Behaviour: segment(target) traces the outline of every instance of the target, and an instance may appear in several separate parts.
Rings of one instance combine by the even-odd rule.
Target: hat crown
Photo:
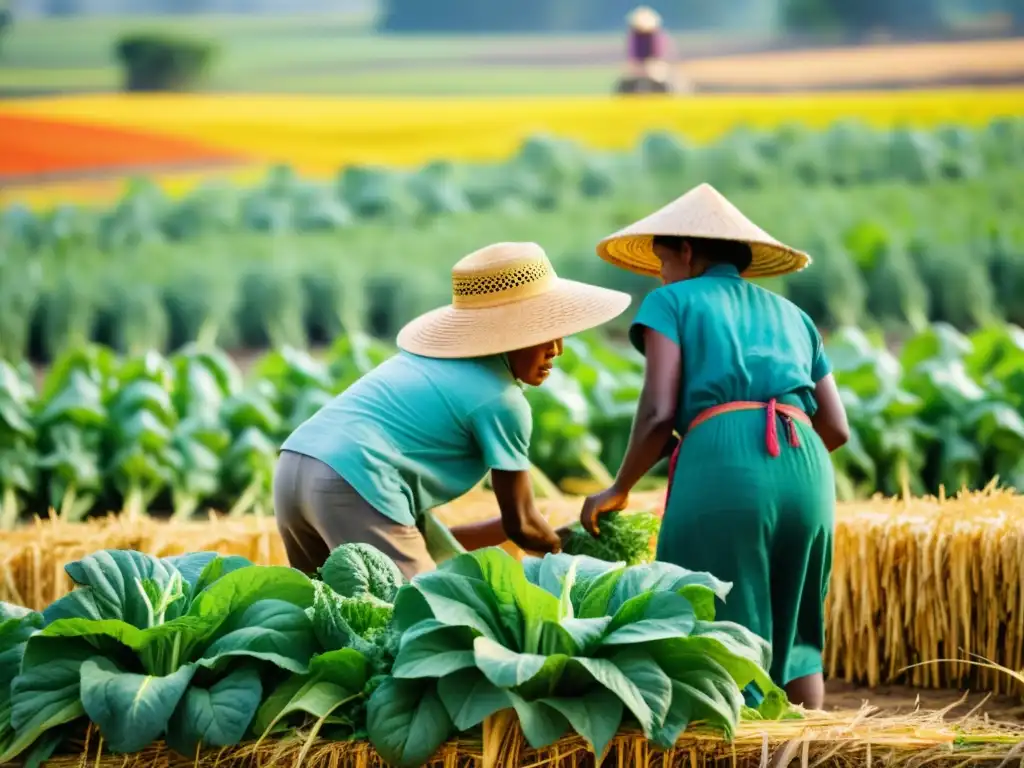
[[[483,248],[464,257],[452,268],[452,306],[467,309],[497,306],[534,297],[551,289],[558,277],[543,249],[537,243],[497,243]]]
[[[660,15],[650,7],[646,6],[638,6],[628,15],[628,23],[642,31],[651,30],[659,26],[661,22]]]

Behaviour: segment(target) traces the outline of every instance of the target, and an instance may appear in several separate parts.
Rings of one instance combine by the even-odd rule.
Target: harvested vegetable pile
[[[731,740],[745,711],[742,690],[753,684],[767,696],[754,718],[777,718],[792,711],[768,676],[769,644],[736,624],[714,621],[715,599],[724,599],[732,586],[707,575],[664,564],[630,566],[562,554],[518,561],[497,547],[460,555],[405,584],[393,562],[366,545],[344,545],[333,552],[316,581],[290,568],[254,565],[243,558],[202,552],[161,559],[130,550],[105,550],[65,566],[77,588],[39,612],[0,603],[0,764],[19,758],[39,765],[92,724],[113,753],[136,753],[161,740],[182,757],[308,726],[307,746],[319,735],[336,741],[366,737],[385,761],[402,768],[423,765],[453,735],[480,732],[486,719],[513,710],[532,749],[546,748],[574,729],[596,754],[603,754],[622,727],[637,729],[660,748],[669,748],[695,722]]]
[[[661,523],[661,518],[650,512],[625,513],[617,512],[602,516],[600,522],[600,537],[594,538],[578,523],[572,526],[570,535],[563,540],[563,552],[572,555],[581,555],[612,562],[624,562],[628,565],[635,565],[653,561],[654,549]]]

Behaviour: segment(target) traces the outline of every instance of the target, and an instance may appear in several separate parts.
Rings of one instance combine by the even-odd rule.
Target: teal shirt
[[[666,285],[651,292],[642,303],[629,333],[632,344],[643,353],[644,327],[655,330],[678,344],[682,351],[682,372],[676,430],[683,435],[693,419],[706,408],[734,401],[767,401],[775,397],[779,402],[797,406],[812,416],[818,407],[813,395],[814,385],[832,371],[819,332],[806,313],[790,301],[742,278],[732,265],[714,265],[697,278]]]
[[[473,488],[490,469],[516,471],[529,470],[528,450],[532,426],[531,410],[503,355],[470,359],[433,359],[400,352],[354,383],[295,430],[281,448],[318,459],[333,468],[374,508],[400,524],[414,525],[423,512],[457,498]]]

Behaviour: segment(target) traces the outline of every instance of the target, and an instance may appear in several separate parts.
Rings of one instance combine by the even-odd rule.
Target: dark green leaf
[[[194,674],[194,666],[184,665],[166,677],[161,677],[125,672],[110,660],[97,655],[81,664],[81,703],[91,721],[98,726],[110,749],[122,753],[138,752],[162,736],[175,709],[182,698]]]
[[[243,739],[260,703],[262,692],[262,686],[258,672],[253,667],[240,667],[207,688],[190,685],[173,714],[168,726],[166,739],[169,746],[184,756],[193,757],[200,744],[210,747],[223,747],[236,745]]]
[[[545,698],[539,702],[559,712],[566,719],[576,732],[588,742],[595,755],[600,759],[617,732],[621,723],[623,711],[623,703],[614,693],[606,689],[601,689],[590,692],[584,698]]]
[[[442,678],[456,671],[474,667],[475,661],[472,629],[464,626],[450,626],[434,620],[427,620],[413,627],[402,635],[399,652],[395,659],[392,674],[398,678]]]
[[[371,743],[385,761],[400,768],[412,768],[426,764],[437,750],[449,737],[453,730],[453,724],[438,694],[436,681],[410,681],[387,678],[372,694],[367,707],[367,727]]]
[[[457,731],[466,731],[479,725],[488,717],[513,705],[508,693],[493,684],[477,669],[455,671],[440,679],[437,685],[438,693]]]

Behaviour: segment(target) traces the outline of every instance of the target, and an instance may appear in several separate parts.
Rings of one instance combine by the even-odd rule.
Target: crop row
[[[801,718],[768,676],[770,644],[737,624],[715,621],[716,600],[724,600],[733,585],[665,563],[629,565],[564,554],[518,560],[497,547],[460,555],[407,583],[395,564],[372,547],[355,544],[336,548],[315,578],[285,567],[255,565],[241,557],[202,552],[162,559],[130,550],[104,550],[65,565],[77,588],[38,613],[0,602],[0,763],[19,757],[37,766],[71,746],[89,723],[97,727],[109,751],[135,754],[159,740],[189,760],[202,748],[232,747],[249,738],[277,738],[296,728],[312,728],[309,739],[368,740],[387,764],[403,768],[424,765],[450,737],[479,732],[483,722],[500,711],[514,711],[530,746],[540,750],[574,730],[601,756],[622,727],[637,729],[658,748],[669,749],[696,722],[731,740],[741,719]],[[743,692],[751,683],[767,694],[757,709],[745,707]]]
[[[155,240],[189,242],[212,233],[247,231],[275,234],[291,232],[339,232],[359,222],[381,222],[391,226],[409,226],[470,212],[531,210],[557,211],[571,201],[622,197],[640,188],[652,188],[660,194],[675,192],[685,181],[705,180],[727,194],[742,190],[767,190],[779,186],[847,186],[893,182],[923,185],[945,180],[975,179],[997,170],[1024,165],[1024,118],[998,118],[979,128],[951,125],[929,130],[898,128],[879,131],[856,119],[843,120],[820,132],[792,122],[767,130],[738,128],[705,145],[693,145],[681,134],[654,131],[643,136],[634,149],[619,152],[589,149],[563,138],[545,135],[528,138],[509,159],[491,163],[463,163],[441,158],[412,171],[392,167],[348,165],[330,182],[300,178],[289,165],[273,167],[263,183],[243,190],[229,185],[206,185],[178,200],[169,199],[154,183],[136,184],[113,208],[93,213],[67,205],[39,214],[15,205],[6,210],[1,228],[8,245],[30,251],[95,246],[101,251],[114,252]]]
[[[267,234],[226,229],[179,243],[165,241],[152,231],[116,251],[100,250],[91,239],[75,235],[75,214],[60,214],[52,224],[63,240],[34,252],[9,244],[0,248],[0,359],[46,361],[91,340],[133,355],[150,349],[171,350],[198,339],[232,349],[329,344],[343,330],[359,330],[388,341],[415,315],[450,301],[450,267],[460,257],[493,241],[534,240],[545,248],[560,275],[626,290],[638,300],[657,284],[601,262],[593,250],[598,239],[656,209],[701,180],[684,174],[679,179],[637,182],[615,197],[569,200],[549,212],[519,206],[443,217],[416,223],[362,222],[337,232]],[[805,271],[763,284],[792,298],[824,329],[842,325],[877,326],[896,332],[921,329],[927,321],[946,321],[965,331],[999,319],[1024,323],[1024,170],[1020,163],[978,178],[919,185],[891,182],[844,187],[780,184],[764,190],[740,189],[728,195],[745,213],[777,237],[812,254],[815,262]],[[151,210],[144,193],[124,207],[145,222]],[[196,207],[203,216],[216,216],[217,206]]]
[[[0,363],[0,488],[3,499],[2,527],[10,528],[29,510],[42,513],[51,506],[63,519],[74,520],[113,509],[186,519],[205,506],[232,514],[270,514],[272,481],[278,447],[289,433],[328,400],[389,355],[391,350],[355,334],[339,338],[331,352],[321,360],[289,347],[266,355],[245,378],[225,353],[192,345],[167,358],[153,352],[118,360],[108,349],[83,346],[57,362],[37,392],[23,370]],[[846,327],[828,336],[827,345],[850,417],[853,439],[835,457],[839,498],[867,497],[879,491],[892,495],[983,488],[995,474],[1012,487],[1024,489],[1024,331],[1014,326],[990,326],[968,337],[940,323],[908,339],[898,357],[857,329]],[[591,335],[568,338],[564,355],[544,386],[528,390],[535,425],[529,455],[537,468],[538,492],[551,492],[550,481],[573,490],[608,482],[624,456],[643,375],[642,360],[630,351]]]

